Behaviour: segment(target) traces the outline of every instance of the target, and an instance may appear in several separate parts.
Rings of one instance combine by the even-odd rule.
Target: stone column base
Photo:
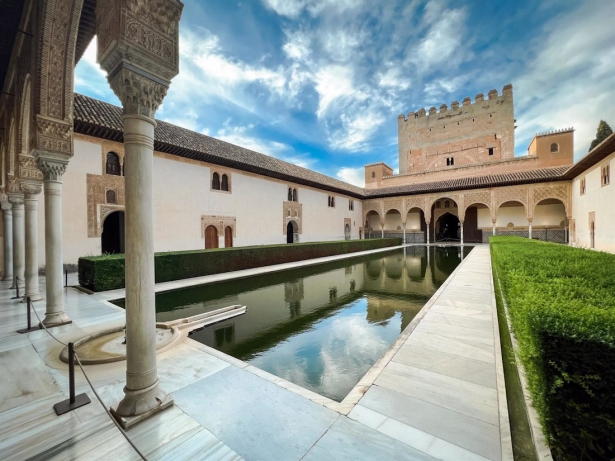
[[[24,294],[23,297],[23,298],[22,302],[26,303],[26,299],[29,295],[31,302],[36,302],[44,300],[42,299],[44,298],[38,293],[35,294],[28,295]]]
[[[117,413],[117,408],[110,408],[110,411],[113,416],[125,430],[132,426],[156,414],[173,405],[173,398],[168,394],[164,394],[164,399],[155,406],[140,414],[128,416],[121,415]],[[125,389],[127,393],[125,399],[130,395]]]
[[[46,327],[54,327],[69,324],[73,321],[63,312],[60,313],[48,314],[47,313],[42,322]]]

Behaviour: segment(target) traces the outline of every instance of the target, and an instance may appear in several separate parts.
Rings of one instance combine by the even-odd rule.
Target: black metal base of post
[[[42,329],[42,327],[38,325],[37,326],[33,326],[29,328],[26,328],[18,330],[15,332],[22,334],[28,333],[33,331],[37,331],[41,329]]]
[[[87,394],[83,393],[76,396],[73,403],[70,402],[70,399],[67,399],[54,405],[54,410],[58,416],[66,413],[80,407],[91,403],[91,401]]]

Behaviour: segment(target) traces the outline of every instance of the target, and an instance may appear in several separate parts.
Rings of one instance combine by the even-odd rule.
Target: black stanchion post
[[[19,286],[19,280],[17,276],[14,277],[14,278],[16,290],[16,296],[11,298],[12,299],[20,299]]]
[[[30,309],[32,308],[30,296],[26,298],[27,310],[27,328],[23,329],[17,330],[18,333],[27,333],[33,331],[38,330],[42,327],[38,326],[32,327],[31,324],[31,313]]]
[[[75,396],[75,387],[74,364],[74,346],[72,342],[69,342],[68,346],[69,358],[69,399],[65,400],[54,405],[54,410],[58,416],[90,403],[91,402],[89,398],[85,393]]]
[[[65,287],[68,287],[68,271],[69,270],[65,269]]]

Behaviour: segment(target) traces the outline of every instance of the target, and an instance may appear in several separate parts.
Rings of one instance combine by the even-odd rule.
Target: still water
[[[248,310],[245,315],[193,332],[191,338],[331,399],[341,401],[393,342],[471,249],[456,247],[433,247],[413,246],[405,249],[239,280],[156,294],[157,321],[168,321],[235,304],[247,305]]]

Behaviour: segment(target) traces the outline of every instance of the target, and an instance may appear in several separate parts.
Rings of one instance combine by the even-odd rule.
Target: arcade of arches
[[[561,243],[569,242],[570,196],[570,185],[565,183],[505,187],[474,191],[463,191],[439,195],[420,195],[364,201],[363,208],[366,238],[389,237],[402,237],[408,243],[431,243],[451,241],[470,243],[487,242],[490,235],[513,235]]]

